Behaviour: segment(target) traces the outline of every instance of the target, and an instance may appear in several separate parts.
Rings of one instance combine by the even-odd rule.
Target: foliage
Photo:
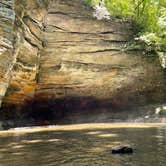
[[[105,0],[105,5],[110,13],[110,14],[121,18],[132,19],[136,26],[137,31],[137,35],[136,40],[141,42],[144,48],[148,51],[156,51],[154,52],[161,51],[166,51],[166,0]],[[91,5],[94,5],[100,2],[100,0],[87,0],[85,1]]]
[[[123,0],[125,1],[121,0],[120,1],[116,0],[106,0],[105,3],[110,13],[116,16],[121,17],[121,16],[126,17],[133,16],[133,5],[130,1],[132,0]]]
[[[86,3],[92,6],[93,6],[99,3],[101,1],[99,0],[85,0]]]

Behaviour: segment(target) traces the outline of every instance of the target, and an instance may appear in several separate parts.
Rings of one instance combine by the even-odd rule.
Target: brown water
[[[0,166],[166,166],[166,125],[162,124],[93,124],[86,124],[82,125],[58,126],[35,128],[11,130],[6,132],[0,132]],[[132,155],[115,155],[111,154],[111,146],[122,144],[121,143],[129,144],[133,146],[135,150]]]

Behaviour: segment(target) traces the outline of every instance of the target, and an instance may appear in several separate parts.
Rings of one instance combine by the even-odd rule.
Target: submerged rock
[[[132,148],[128,145],[120,145],[118,146],[112,147],[112,153],[115,154],[122,154],[133,153],[133,148]]]

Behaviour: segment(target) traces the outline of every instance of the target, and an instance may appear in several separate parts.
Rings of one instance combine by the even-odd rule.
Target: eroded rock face
[[[39,56],[39,51],[42,47],[42,38],[43,20],[46,13],[46,5],[38,4],[37,1],[28,1],[14,0],[16,1],[11,1],[11,12],[13,15],[10,25],[6,24],[8,29],[5,28],[6,31],[8,31],[9,35],[3,33],[4,37],[10,41],[11,53],[12,54],[4,56],[3,63],[8,60],[9,62],[9,66],[7,63],[3,65],[9,70],[8,75],[8,80],[4,80],[5,87],[8,88],[6,95],[3,102],[3,110],[6,110],[6,114],[11,111],[15,112],[15,108],[17,113],[21,109],[27,99],[33,98],[35,90],[36,82],[36,77],[38,70],[39,59],[40,55]],[[2,88],[1,96],[5,95],[5,88]],[[8,1],[4,1],[5,4],[10,4]],[[4,52],[1,56],[5,53],[8,52]],[[4,11],[7,13],[9,11]],[[2,2],[2,6],[4,5]]]
[[[57,98],[76,97],[80,98],[83,97],[83,102],[85,102],[85,98],[92,98],[92,100],[100,101],[110,103],[115,107],[132,106],[136,104],[146,104],[149,102],[163,101],[165,96],[165,81],[164,74],[156,58],[142,56],[141,53],[134,51],[127,53],[123,52],[124,47],[132,36],[132,27],[130,23],[113,21],[97,20],[91,16],[92,10],[84,5],[83,5],[82,1],[76,0],[72,1],[60,0],[53,0],[48,7],[48,13],[44,21],[45,26],[44,37],[46,42],[45,46],[41,52],[39,78],[39,80],[36,91],[37,96],[41,96],[45,98]]]
[[[13,30],[14,34],[17,34],[15,42],[11,41],[11,53],[6,56],[12,55],[16,60],[12,59],[12,69],[9,75],[11,79],[3,104],[3,112],[13,118],[13,116],[20,117],[26,112],[28,116],[36,117],[43,112],[42,118],[46,117],[51,118],[45,114],[50,113],[51,117],[59,117],[63,116],[63,111],[67,111],[74,109],[82,109],[90,107],[103,107],[108,106],[117,109],[159,102],[165,102],[166,94],[166,84],[165,74],[160,65],[157,58],[148,57],[142,56],[139,51],[132,50],[129,52],[124,52],[125,47],[128,42],[133,36],[133,32],[132,25],[128,22],[119,22],[115,20],[98,20],[92,16],[94,11],[85,5],[82,0],[55,0],[49,1],[48,8],[46,0],[44,5],[38,1],[21,1],[17,0],[13,9],[17,19],[12,19],[11,24],[16,26]],[[0,90],[1,96],[4,96],[6,87],[8,86],[7,81],[0,78],[1,83],[3,81],[5,85]],[[6,61],[5,65],[8,70],[7,64],[10,60]],[[9,40],[14,39],[10,35]],[[7,38],[6,34],[3,36]]]
[[[2,0],[0,3],[0,107],[1,105],[2,99],[4,96],[6,92],[10,78],[10,74],[13,66],[14,60],[13,50],[14,34],[14,29],[15,13],[13,9],[14,5],[14,4],[13,0]]]

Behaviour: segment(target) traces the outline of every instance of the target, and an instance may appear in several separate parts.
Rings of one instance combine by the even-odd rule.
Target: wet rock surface
[[[122,145],[118,146],[112,147],[112,154],[129,154],[133,153],[133,148],[131,146],[127,145]]]

